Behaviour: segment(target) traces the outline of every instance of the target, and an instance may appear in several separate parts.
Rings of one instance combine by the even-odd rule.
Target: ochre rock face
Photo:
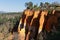
[[[33,24],[33,23],[37,23],[32,21],[36,20],[34,19],[37,18],[38,18],[39,13],[40,15],[40,10],[35,10],[34,12],[33,19],[32,17],[31,22],[29,28],[31,28]],[[29,40],[30,31],[29,30],[26,38],[26,40]],[[33,28],[32,30],[34,30]],[[39,19],[37,19],[37,20],[38,20]],[[37,26],[36,25],[36,27],[37,27]]]
[[[55,10],[53,10],[52,15],[49,17],[45,26],[45,28],[47,31],[48,32],[52,31],[51,30],[51,26],[52,24],[56,26],[58,22],[57,17],[56,15],[55,17]],[[54,13],[53,14],[53,12],[54,12]]]
[[[25,29],[23,29],[25,28],[21,29],[20,33],[18,35],[18,39],[23,40],[25,39]]]
[[[34,10],[34,15],[31,21],[30,25],[32,25],[33,19],[37,18],[40,12],[40,10],[36,10],[35,12]]]
[[[39,13],[40,13],[40,10],[36,10],[34,13],[34,14],[33,18],[37,18]]]
[[[39,23],[40,27],[39,25],[39,31],[42,31],[45,18],[46,15],[47,17],[48,11],[42,11],[41,16],[39,20],[40,25]]]
[[[40,18],[39,18],[39,29],[38,29],[38,33],[40,33],[42,30],[43,29],[44,21],[45,21],[45,16],[48,16],[48,10],[45,10],[41,12],[41,14],[40,14],[40,10],[34,10],[34,12],[32,10],[28,9],[24,11],[24,14],[27,16],[25,17],[24,24],[26,26],[26,23],[28,25],[29,24],[31,26],[32,25],[35,18],[38,18],[39,13],[40,14]],[[48,18],[48,20],[47,20],[48,22],[46,23],[46,27],[45,28],[47,31],[50,31],[52,29],[49,27],[50,24],[47,23],[51,21],[49,21],[50,19]],[[30,24],[27,22],[27,20],[29,16],[32,16],[33,15],[33,17],[32,17]],[[50,14],[55,15],[55,10],[52,11],[52,13]],[[52,19],[55,17],[52,17],[52,18],[50,17],[52,21],[51,22],[53,22],[53,20]],[[19,29],[20,26],[18,26],[18,30],[20,31],[21,34],[21,31]],[[29,36],[30,32],[28,33],[28,36]],[[24,29],[24,33],[25,33],[25,29]],[[22,19],[20,20],[20,23]],[[25,35],[24,38],[25,38]],[[28,39],[28,37],[27,38]],[[56,19],[56,18],[55,18]],[[57,21],[57,20],[56,20]],[[54,21],[55,22],[55,21]]]
[[[22,39],[21,37],[21,40],[24,40],[25,38],[24,34],[25,36],[25,30],[24,26],[27,26],[26,25],[27,19],[28,17],[33,15],[33,13],[34,15],[33,10],[28,9],[24,11],[24,13],[26,16],[24,20],[24,21],[23,25],[24,23],[23,28],[23,30],[22,28],[20,32],[20,24],[18,27],[18,31],[20,36],[24,38]],[[19,24],[23,23],[22,22],[21,23],[22,17]],[[23,33],[23,34],[22,35],[22,33]]]
[[[29,10],[29,8],[26,12],[25,10],[26,17],[24,21],[25,26],[26,24],[26,22],[28,17],[33,15],[33,13],[34,15],[33,10]]]

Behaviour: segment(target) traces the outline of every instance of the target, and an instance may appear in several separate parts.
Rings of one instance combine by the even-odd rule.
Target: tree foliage
[[[26,2],[25,5],[26,8],[27,6],[27,9],[32,9],[33,7],[33,3],[31,2]]]
[[[50,3],[48,2],[42,3],[44,2],[40,2],[40,3],[39,7],[38,4],[34,4],[31,2],[27,2],[26,1],[25,6],[27,9],[32,9],[37,10],[35,9],[40,9],[45,10],[43,9],[52,10],[57,8],[55,7],[60,7],[60,4],[57,2]]]

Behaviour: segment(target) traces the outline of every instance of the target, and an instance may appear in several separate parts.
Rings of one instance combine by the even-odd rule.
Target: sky
[[[59,2],[60,4],[60,0],[0,0],[0,11],[11,12],[20,12],[24,10],[26,8],[25,5],[26,2],[30,2],[30,1],[34,3],[32,4],[38,4],[39,6],[40,2],[47,2],[51,3],[55,1],[55,2]]]

